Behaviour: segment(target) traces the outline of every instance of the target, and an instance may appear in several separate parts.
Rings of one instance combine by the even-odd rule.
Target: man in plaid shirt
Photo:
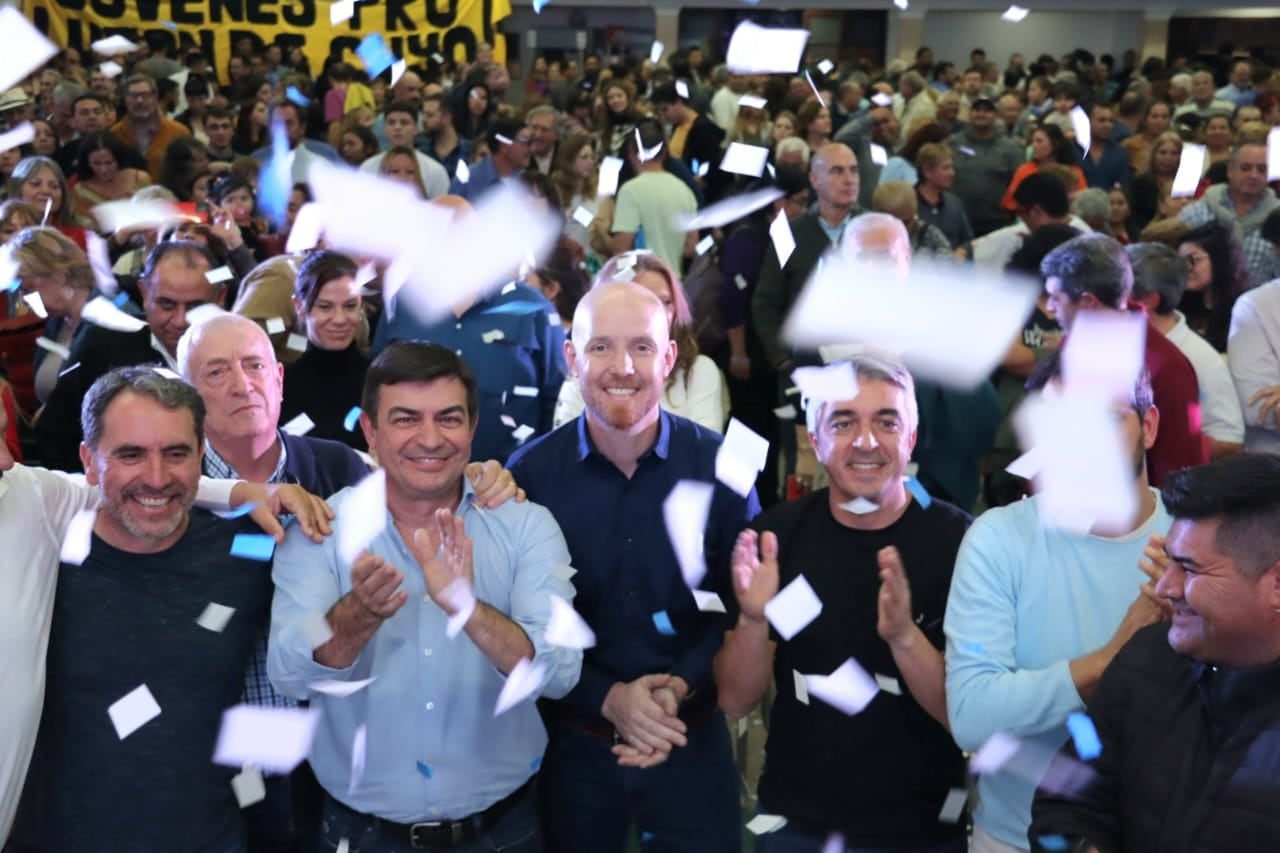
[[[1259,286],[1280,276],[1280,261],[1273,246],[1261,234],[1262,224],[1273,210],[1280,208],[1280,200],[1267,185],[1267,146],[1264,138],[1252,138],[1235,145],[1228,167],[1228,183],[1209,186],[1200,200],[1186,207],[1179,216],[1180,220],[1194,228],[1214,220],[1233,225],[1241,243],[1253,286]]]

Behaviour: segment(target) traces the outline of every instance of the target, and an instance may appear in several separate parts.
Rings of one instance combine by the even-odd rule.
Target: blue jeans
[[[620,768],[608,738],[553,722],[551,740],[542,766],[540,795],[543,826],[549,850],[559,853],[624,853],[633,823],[639,831],[644,853],[740,853],[742,828],[738,778],[724,716],[718,712],[688,730],[688,746],[674,749],[667,761],[651,769]]]
[[[448,847],[414,848],[407,835],[392,835],[381,831],[370,821],[335,805],[332,799],[326,797],[321,824],[321,838],[317,850],[321,853],[334,853],[343,838],[349,842],[349,853],[419,853],[423,850],[456,853],[541,853],[543,847],[536,806],[537,800],[533,794],[525,794],[488,832],[465,844]]]
[[[782,829],[756,837],[754,850],[758,853],[822,853],[826,840],[826,836],[812,834],[785,825]],[[967,853],[968,845],[965,839],[958,840],[934,846],[919,848],[895,847],[891,848],[843,847],[844,853]]]

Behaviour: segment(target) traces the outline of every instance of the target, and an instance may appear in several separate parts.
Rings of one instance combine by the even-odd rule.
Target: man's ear
[[[566,338],[564,345],[564,354],[568,374],[574,378],[578,378],[578,371],[576,363],[577,357],[576,350],[571,338]]]
[[[667,348],[664,354],[664,367],[663,376],[664,380],[670,375],[676,364],[678,353],[678,346],[676,340],[669,340]]]
[[[86,476],[86,480],[90,486],[97,486],[99,483],[98,473],[93,463],[93,455],[91,450],[86,443],[82,442],[79,449],[79,454]]]

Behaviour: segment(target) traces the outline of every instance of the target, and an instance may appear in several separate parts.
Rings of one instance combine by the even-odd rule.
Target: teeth
[[[166,506],[169,502],[169,498],[151,498],[135,497],[136,501],[146,507],[153,508],[160,508]]]
[[[606,393],[607,393],[613,396],[631,396],[635,394],[637,389],[619,388],[606,389]]]

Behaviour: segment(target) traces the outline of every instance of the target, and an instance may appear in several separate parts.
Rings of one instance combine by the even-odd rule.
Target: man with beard
[[[1201,431],[1199,386],[1192,365],[1176,346],[1163,335],[1148,332],[1145,336],[1144,364],[1149,373],[1154,406],[1160,412],[1161,428],[1148,449],[1146,463],[1151,484],[1158,489],[1169,472],[1209,462],[1209,445]],[[1109,236],[1091,232],[1064,243],[1044,258],[1041,268],[1051,312],[1069,335],[1075,319],[1081,311],[1144,311],[1140,306],[1129,307],[1134,273],[1123,246]]]
[[[664,383],[677,360],[663,305],[651,292],[634,283],[610,282],[592,289],[575,311],[572,340],[564,346],[570,371],[580,384],[585,410],[578,418],[516,452],[509,466],[532,500],[549,508],[563,530],[576,571],[574,607],[596,634],[596,646],[586,650],[580,682],[566,696],[545,706],[550,741],[542,767],[543,824],[547,849],[567,853],[622,853],[632,823],[666,849],[737,853],[741,839],[738,781],[724,717],[717,707],[712,661],[733,616],[699,609],[664,529],[664,502],[682,480],[707,491],[710,508],[701,534],[707,572],[700,585],[733,609],[728,569],[735,536],[760,508],[753,489],[745,498],[715,481],[720,436],[659,408]]]
[[[1143,369],[1130,398],[1114,401],[1116,428],[1131,451],[1136,512],[1127,525],[1095,526],[1084,534],[1045,527],[1041,520],[1039,495],[988,511],[974,522],[960,547],[946,613],[946,695],[952,734],[962,750],[977,750],[996,732],[1007,732],[1043,748],[1019,759],[1019,774],[992,773],[981,775],[972,850],[976,853],[1013,853],[1027,850],[1035,781],[1047,770],[1052,754],[1068,737],[1067,716],[1080,711],[1112,659],[1137,631],[1164,618],[1151,582],[1141,586],[1146,571],[1154,580],[1164,562],[1161,549],[1172,520],[1157,491],[1148,484],[1146,452],[1154,445],[1163,417],[1155,405],[1148,373]],[[1060,349],[1040,364],[1028,382],[1028,389],[1039,389],[1060,379]]]
[[[903,477],[916,441],[918,418],[913,378],[897,357],[867,348],[843,362],[857,379],[858,395],[852,400],[810,401],[806,414],[811,441],[829,477],[830,486],[771,509],[739,536],[733,562],[734,590],[740,608],[737,623],[714,662],[721,707],[732,716],[745,717],[763,696],[772,676],[778,686],[766,744],[767,759],[759,790],[761,812],[787,817],[786,827],[757,838],[756,851],[821,850],[829,832],[844,835],[840,848],[965,853],[966,835],[963,823],[937,821],[951,788],[964,786],[965,760],[947,732],[942,623],[955,557],[971,517],[939,499],[924,504],[907,490]],[[794,673],[826,676],[852,660],[889,685],[855,713],[797,693]],[[765,604],[802,577],[824,605],[819,616],[786,638],[766,621]]]
[[[193,506],[201,470],[205,406],[196,390],[180,380],[165,378],[150,366],[112,370],[95,383],[84,400],[82,458],[89,483],[99,488],[102,499],[94,517],[90,552],[82,564],[65,563],[59,569],[47,663],[47,695],[37,762],[39,850],[54,852],[99,848],[132,853],[165,850],[243,851],[244,825],[230,783],[235,771],[210,762],[224,709],[239,703],[254,636],[267,619],[272,587],[269,566],[231,553],[237,534],[258,532],[250,520],[222,520]],[[203,615],[212,603],[234,611],[220,630],[206,627]]]

